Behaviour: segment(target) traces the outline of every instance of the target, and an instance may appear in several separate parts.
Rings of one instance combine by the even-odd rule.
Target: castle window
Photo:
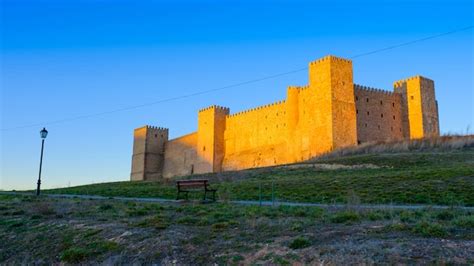
[[[361,144],[361,141],[358,141],[358,144]]]
[[[358,97],[356,95],[356,101],[358,101]]]
[[[414,96],[411,96],[411,100],[414,100]]]
[[[380,105],[383,105],[383,101],[380,101]]]
[[[205,151],[206,151],[206,147],[204,145],[202,150]]]
[[[369,111],[367,111],[367,115],[370,115]]]
[[[369,102],[369,98],[366,98],[366,102]]]
[[[393,117],[393,120],[395,120],[395,114]]]
[[[356,114],[358,114],[358,109],[356,109]]]
[[[381,118],[383,118],[383,112],[381,115]]]
[[[393,127],[391,127],[391,131],[393,131]]]
[[[367,123],[366,122],[365,127],[367,127]]]
[[[379,124],[378,127],[379,131],[381,127],[380,126]]]
[[[157,138],[157,136],[159,135],[155,134],[155,138]]]
[[[392,107],[395,107],[395,105],[396,104],[392,103]]]

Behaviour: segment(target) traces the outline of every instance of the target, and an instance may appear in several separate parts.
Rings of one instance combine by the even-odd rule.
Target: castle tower
[[[352,61],[347,59],[340,58],[333,56],[327,56],[309,64],[309,75],[310,97],[309,95],[310,106],[304,107],[311,115],[304,118],[310,123],[309,130],[311,141],[311,151],[317,151],[317,153],[323,153],[338,148],[355,145],[357,144],[356,111],[354,97]],[[316,155],[311,152],[310,156]]]
[[[148,180],[156,180],[162,177],[162,173],[164,161],[164,150],[165,144],[168,140],[168,129],[149,126],[144,126],[134,130],[134,139],[132,160],[131,181]]]
[[[226,117],[229,113],[229,108],[222,107],[214,105],[199,111],[198,116],[197,158],[198,163],[196,164],[195,173],[221,172],[222,162],[224,158],[224,133],[226,125]]]
[[[421,76],[415,76],[407,79],[398,81],[394,83],[394,92],[402,94],[402,112],[403,134],[405,138],[415,139],[434,136],[439,136],[439,126],[437,101],[435,100],[434,81]]]

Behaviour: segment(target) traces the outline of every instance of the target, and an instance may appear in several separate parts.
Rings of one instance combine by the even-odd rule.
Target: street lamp
[[[40,194],[41,177],[42,163],[43,158],[44,142],[46,137],[47,137],[48,132],[44,127],[40,132],[40,134],[42,141],[41,153],[39,171],[39,175],[37,183],[37,188],[36,195],[39,196]]]

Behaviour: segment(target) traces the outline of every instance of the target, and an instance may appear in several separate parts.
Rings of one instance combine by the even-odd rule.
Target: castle
[[[228,108],[213,105],[198,111],[198,131],[173,139],[168,139],[169,129],[150,126],[135,129],[134,135],[131,180],[148,180],[203,173],[209,173],[299,162],[336,149],[373,141],[383,141],[420,138],[439,135],[438,108],[434,90],[434,81],[421,76],[416,76],[395,82],[393,92],[370,88],[354,84],[352,61],[334,56],[327,56],[309,64],[309,84],[305,86],[289,86],[285,100],[237,113],[231,114]]]

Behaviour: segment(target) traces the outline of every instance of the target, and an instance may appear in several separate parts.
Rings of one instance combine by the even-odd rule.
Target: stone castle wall
[[[401,95],[399,94],[382,90],[370,88],[363,86],[355,85],[356,109],[358,144],[373,141],[386,141],[403,139],[401,104]]]
[[[272,165],[284,163],[288,161],[285,151],[279,148],[287,148],[287,134],[286,103],[283,101],[230,115],[226,117],[226,129],[224,135],[225,149],[223,165],[223,170],[232,170],[262,166]]]
[[[286,99],[275,103],[232,114],[228,107],[212,106],[202,109],[198,113],[198,131],[175,139],[168,140],[168,129],[146,126],[135,130],[131,180],[150,180],[195,174],[236,170],[304,161],[318,155],[337,149],[373,141],[384,141],[419,138],[439,135],[438,108],[434,92],[434,81],[418,76],[394,82],[394,93],[353,84],[352,61],[332,56],[328,56],[309,63],[309,84],[305,86],[288,86]]]

